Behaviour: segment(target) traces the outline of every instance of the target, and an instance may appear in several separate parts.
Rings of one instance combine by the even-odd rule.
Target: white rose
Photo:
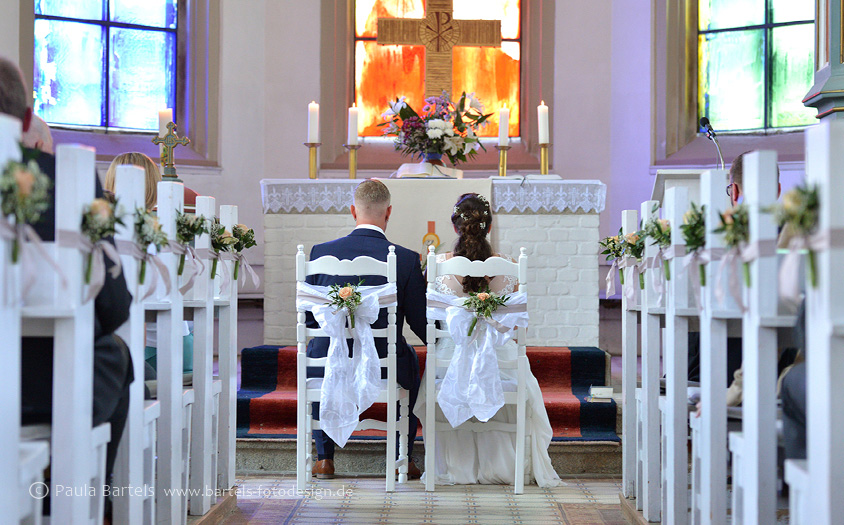
[[[427,136],[431,139],[438,139],[442,137],[443,135],[443,130],[439,129],[428,129],[427,134]]]

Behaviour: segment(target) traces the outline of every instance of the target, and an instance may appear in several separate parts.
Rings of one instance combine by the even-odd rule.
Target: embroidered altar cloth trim
[[[492,205],[494,213],[600,213],[604,209],[606,197],[606,185],[596,180],[498,180],[492,178]],[[355,188],[362,181],[345,179],[321,180],[295,179],[263,179],[261,183],[263,210],[265,214],[314,213],[346,213],[353,202]],[[443,183],[460,183],[460,181],[431,181],[432,184]]]

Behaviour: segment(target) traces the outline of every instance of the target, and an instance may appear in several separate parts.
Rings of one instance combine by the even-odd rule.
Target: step
[[[588,475],[621,475],[621,443],[593,442],[569,442],[552,442],[549,448],[549,454],[556,472],[561,476]],[[267,439],[237,438],[236,468],[237,476],[263,474],[294,474],[296,467],[296,439]],[[335,466],[337,473],[362,474],[377,474],[385,471],[385,442],[378,440],[350,440],[344,449],[337,449],[335,457]],[[414,446],[413,454],[417,460],[417,467],[423,469],[424,443],[418,440]]]

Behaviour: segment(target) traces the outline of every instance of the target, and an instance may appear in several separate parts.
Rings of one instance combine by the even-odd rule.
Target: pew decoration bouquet
[[[378,126],[385,126],[383,135],[395,135],[394,145],[403,155],[434,160],[445,154],[453,165],[466,161],[476,155],[479,149],[484,149],[476,132],[492,114],[483,114],[484,107],[473,93],[468,94],[464,92],[455,104],[444,91],[440,97],[428,97],[420,115],[407,102],[404,96],[398,97],[382,115],[384,121]]]
[[[482,292],[470,292],[469,297],[464,301],[463,306],[468,310],[474,312],[475,316],[468,330],[467,337],[471,337],[474,329],[477,323],[480,318],[491,318],[492,314],[501,306],[505,306],[510,297],[506,295],[498,295],[491,292],[488,287],[487,290]]]
[[[819,198],[817,186],[804,184],[792,189],[784,195],[781,203],[776,203],[764,211],[773,213],[775,222],[783,229],[784,235],[790,236],[789,247],[792,251],[796,251],[807,248],[807,266],[810,282],[813,288],[817,287],[816,254],[809,244],[809,237],[817,232],[819,220]]]
[[[210,233],[209,221],[204,216],[192,214],[186,214],[177,210],[176,229],[176,236],[179,243],[187,246],[194,241],[197,236]],[[184,270],[186,253],[181,253],[177,276],[182,276]]]
[[[212,260],[211,279],[215,279],[218,259],[221,252],[232,252],[234,245],[239,241],[219,222],[219,218],[215,217],[211,226],[211,242],[212,250],[218,255]]]
[[[651,245],[657,245],[661,252],[671,246],[671,227],[668,220],[659,218],[654,216],[646,223],[643,229],[646,237],[651,239]],[[671,279],[669,261],[663,258],[664,273],[666,281]]]
[[[624,245],[622,239],[623,235],[620,228],[618,235],[608,237],[600,241],[599,240],[599,245],[605,249],[600,253],[606,256],[606,262],[612,262],[612,268],[618,268],[620,281],[622,287],[625,283],[623,269],[618,267],[618,261],[623,257],[624,251]]]
[[[355,311],[362,301],[362,296],[358,289],[359,286],[363,284],[364,280],[360,279],[359,283],[355,285],[348,283],[341,285],[336,284],[331,286],[331,290],[328,294],[329,301],[328,305],[335,307],[334,314],[341,310],[346,310],[349,316],[351,329],[355,329]]]
[[[640,263],[644,253],[645,245],[645,234],[643,230],[640,230],[636,232],[624,235],[619,239],[623,247],[623,254],[627,257],[631,257]],[[644,290],[645,285],[644,274],[644,268],[640,268],[638,273],[640,290]]]
[[[163,230],[157,216],[150,211],[142,207],[135,209],[134,225],[134,229],[136,244],[137,242],[145,253],[150,245],[155,245],[159,251],[168,245],[168,239],[166,234]],[[145,281],[147,258],[140,259],[140,267],[138,281],[139,285],[143,285]]]
[[[3,220],[13,216],[16,226],[30,225],[38,221],[41,216],[49,207],[49,189],[52,181],[40,169],[36,161],[31,160],[26,163],[9,161],[3,169],[0,179],[0,197]],[[12,241],[12,263],[16,264],[19,258],[20,246],[18,235],[14,235]]]
[[[701,252],[705,247],[705,205],[698,207],[693,201],[690,208],[683,216],[683,223],[680,228],[688,254],[692,254],[693,257]],[[703,270],[703,263],[699,263],[699,273],[701,286],[706,286],[706,276]]]
[[[749,212],[746,204],[739,204],[720,214],[720,226],[714,230],[714,233],[723,233],[725,245],[732,250],[736,250],[747,244],[749,240]],[[743,262],[742,264],[743,268],[744,282],[747,287],[751,286],[750,277],[750,270],[749,263]]]
[[[241,255],[243,251],[257,245],[255,238],[255,231],[243,224],[236,224],[232,229],[233,236],[236,240],[233,246],[233,250],[236,254]],[[241,259],[237,258],[235,262],[233,277],[237,283],[238,278]]]
[[[115,235],[117,225],[124,225],[121,214],[118,210],[118,200],[111,202],[103,198],[97,198],[89,205],[84,208],[81,227],[82,234],[94,245],[101,243],[104,239]],[[85,275],[85,284],[90,284],[92,275],[94,250],[88,253]]]

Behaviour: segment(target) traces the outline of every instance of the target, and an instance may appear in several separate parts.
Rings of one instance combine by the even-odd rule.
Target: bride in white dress
[[[437,404],[436,468],[437,484],[514,484],[516,433],[493,430],[482,432],[452,428]],[[492,216],[489,204],[483,196],[472,193],[462,195],[455,206],[451,219],[458,236],[454,251],[437,255],[437,261],[442,262],[454,256],[462,256],[472,260],[485,260],[490,257],[503,257],[512,261],[512,257],[493,253],[487,237],[490,230]],[[528,370],[527,385],[528,442],[525,465],[528,483],[534,481],[541,487],[553,487],[562,483],[552,466],[548,451],[552,436],[552,430],[536,378]],[[446,274],[436,278],[436,292],[465,298],[471,292],[490,290],[498,294],[511,294],[518,291],[518,281],[509,275],[490,278],[463,278]],[[414,412],[423,424],[423,432],[428,432],[425,417],[426,382],[423,376]],[[516,420],[516,405],[505,405],[489,420],[513,424]],[[514,340],[495,348],[500,360],[516,360],[518,347]],[[516,369],[501,369],[503,391],[516,391]],[[451,339],[445,338],[438,341],[436,350],[439,358],[451,358],[455,347]],[[436,379],[438,384],[446,373],[446,368],[438,368]]]

